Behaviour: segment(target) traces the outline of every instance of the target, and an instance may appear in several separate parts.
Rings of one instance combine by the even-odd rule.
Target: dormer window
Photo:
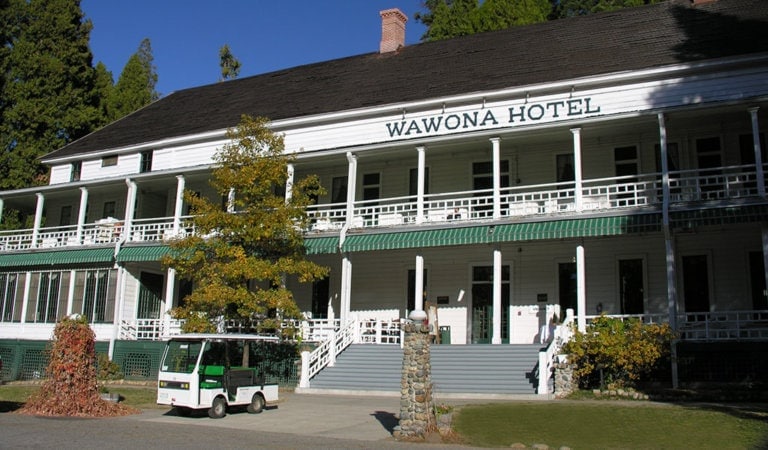
[[[153,151],[145,151],[140,153],[140,173],[146,173],[152,171],[152,163]]]
[[[70,181],[73,182],[79,181],[81,177],[82,163],[81,161],[76,161],[71,164],[71,172]]]
[[[102,158],[102,167],[105,167],[116,166],[118,161],[118,157],[117,155],[113,155],[111,156],[107,156]]]

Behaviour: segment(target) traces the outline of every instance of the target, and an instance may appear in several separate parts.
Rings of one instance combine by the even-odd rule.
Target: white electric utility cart
[[[248,413],[260,413],[267,404],[278,401],[278,384],[265,384],[255,365],[260,361],[259,354],[269,342],[277,342],[278,338],[253,335],[219,334],[185,334],[170,338],[167,342],[162,356],[158,378],[157,404],[174,406],[179,415],[188,415],[194,410],[207,409],[211,418],[223,418],[229,406],[247,406]]]

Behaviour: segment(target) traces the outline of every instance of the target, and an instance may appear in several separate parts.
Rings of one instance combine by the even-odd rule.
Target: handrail
[[[552,340],[544,351],[539,352],[538,386],[537,391],[537,395],[547,395],[551,393],[549,387],[549,382],[553,375],[554,362],[555,358],[559,353],[563,345],[569,341],[573,335],[574,313],[573,309],[566,309],[566,317],[562,324],[555,327]]]
[[[310,388],[310,379],[326,367],[335,365],[335,356],[348,347],[354,340],[357,331],[358,323],[354,321],[349,322],[337,332],[331,332],[329,338],[321,343],[316,349],[311,352],[302,352],[301,357],[302,364],[299,386],[300,388]]]

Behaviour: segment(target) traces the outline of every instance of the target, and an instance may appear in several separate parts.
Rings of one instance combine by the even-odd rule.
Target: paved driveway
[[[0,413],[0,449],[13,448],[102,449],[206,449],[215,448],[238,449],[259,448],[282,449],[356,449],[449,447],[443,444],[415,444],[393,441],[391,429],[397,424],[396,415],[399,411],[399,398],[281,393],[281,402],[276,406],[254,416],[245,412],[231,413],[221,419],[210,419],[205,412],[191,417],[177,417],[171,409],[162,408],[145,410],[142,414],[118,418],[96,419],[49,418],[24,416],[11,413]]]

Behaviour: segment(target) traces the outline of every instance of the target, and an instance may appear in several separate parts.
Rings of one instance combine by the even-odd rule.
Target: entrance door
[[[473,274],[472,295],[472,325],[471,344],[485,344],[490,343],[493,335],[493,266],[477,266],[472,269]],[[502,266],[501,301],[501,337],[503,343],[509,343],[509,317],[510,295],[510,266]]]
[[[330,280],[328,276],[322,279],[313,282],[312,289],[312,318],[317,319],[324,319],[328,318],[328,306],[330,294]]]
[[[753,307],[754,310],[768,310],[768,293],[766,289],[765,272],[763,254],[762,252],[749,252],[750,277],[751,291]]]
[[[160,318],[162,303],[164,276],[159,274],[145,272],[141,272],[140,279],[139,299],[137,317],[139,319],[156,319]]]
[[[643,263],[643,259],[628,259],[624,260],[619,260],[619,296],[620,300],[621,314],[643,314],[644,310],[644,292]]]
[[[710,308],[709,289],[709,276],[707,255],[691,255],[682,257],[683,275],[683,283],[685,307],[685,312],[709,312]]]
[[[558,264],[558,282],[559,304],[561,309],[561,313],[564,317],[567,309],[572,309],[576,315],[577,311],[577,272],[576,263],[570,262]]]

